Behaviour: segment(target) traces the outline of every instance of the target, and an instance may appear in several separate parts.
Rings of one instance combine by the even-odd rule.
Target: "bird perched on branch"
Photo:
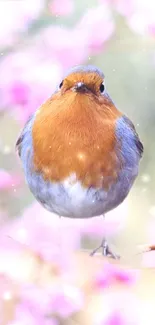
[[[22,162],[27,183],[31,191],[37,200],[48,210],[60,216],[74,218],[88,218],[101,215],[115,208],[125,199],[129,192],[138,173],[139,162],[143,152],[143,146],[139,139],[134,126],[131,121],[118,110],[106,91],[104,74],[100,70],[93,66],[78,66],[69,71],[64,77],[59,86],[52,96],[29,118],[16,144],[17,150]],[[104,255],[110,253],[107,243],[103,239],[102,246]]]

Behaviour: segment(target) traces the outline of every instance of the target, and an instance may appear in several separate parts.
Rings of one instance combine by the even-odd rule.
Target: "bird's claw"
[[[103,239],[99,247],[98,247],[94,250],[91,252],[90,256],[96,255],[95,254],[101,247],[102,249],[102,255],[106,257],[109,257],[114,259],[118,259],[121,257],[119,256],[111,251],[111,250],[108,245],[107,241],[104,239]]]

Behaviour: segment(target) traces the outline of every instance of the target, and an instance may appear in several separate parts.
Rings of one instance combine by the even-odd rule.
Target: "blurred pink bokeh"
[[[26,31],[30,24],[38,18],[41,13],[43,9],[45,4],[44,0],[36,0],[30,1],[32,0],[20,1],[16,0],[12,1],[2,1],[4,0],[0,1],[0,47],[10,46],[19,41],[21,36],[22,32]]]
[[[49,11],[50,11],[52,15],[56,15],[63,16],[68,15],[73,13],[74,9],[74,1],[72,0],[58,0],[60,1],[55,0],[51,0],[50,2],[49,0],[49,7],[48,5]]]
[[[19,130],[24,124],[32,113],[53,93],[60,81],[65,71],[75,65],[88,63],[98,55],[102,53],[114,36],[117,28],[117,14],[122,16],[131,33],[137,34],[141,36],[155,37],[155,2],[151,0],[98,0],[95,4],[86,5],[84,10],[78,12],[76,19],[72,19],[77,9],[77,3],[73,0],[17,0],[11,1],[0,0],[0,7],[0,96],[1,100],[0,113],[5,114],[13,121],[17,123]],[[105,236],[110,236],[118,232],[125,226],[128,209],[128,202],[124,203],[117,209],[108,213],[105,220],[103,216],[86,220],[76,220],[60,218],[44,210],[37,202],[30,204],[26,203],[22,212],[20,211],[14,220],[10,220],[10,216],[2,207],[0,211],[0,221],[5,220],[1,227],[0,244],[0,257],[1,273],[7,273],[10,277],[14,275],[14,260],[21,250],[27,249],[38,255],[46,261],[57,263],[65,273],[69,265],[72,252],[81,248],[83,242],[87,242],[88,238],[99,241]],[[64,318],[83,307],[83,293],[74,287],[61,290],[57,287],[51,289],[52,294],[49,301],[49,292],[42,291],[37,287],[21,287],[21,302],[16,309],[15,320],[9,325],[39,325],[58,325],[57,320],[53,318],[45,319],[42,314],[42,307],[54,309]],[[134,314],[135,306],[139,312],[139,304],[133,297],[125,296],[111,296],[104,295],[103,300],[104,310],[94,320],[94,325],[114,325],[141,324]],[[19,194],[17,198],[20,202],[20,187],[24,186],[25,182],[18,167],[17,156],[13,155],[17,171],[9,171],[3,166],[0,170],[0,196],[5,196],[6,190],[14,199],[14,190],[19,189]],[[133,279],[130,274],[112,269],[107,266],[107,273],[105,268],[94,281],[100,290],[111,284],[114,275],[122,281],[126,281],[130,287]],[[146,254],[143,260],[144,266],[155,266],[155,252]],[[154,235],[155,225],[153,220],[148,230],[148,242],[155,244]],[[1,276],[0,281],[1,296],[7,292],[10,284]],[[120,311],[123,298],[125,302],[125,310],[123,314]],[[28,308],[33,304],[33,314]],[[5,126],[9,134],[9,125]],[[20,278],[20,271],[17,276]]]

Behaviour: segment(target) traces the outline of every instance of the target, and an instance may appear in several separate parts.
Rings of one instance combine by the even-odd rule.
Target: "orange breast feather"
[[[121,167],[121,163],[118,158],[115,151],[116,140],[115,137],[115,126],[116,120],[121,114],[111,102],[106,98],[95,98],[90,94],[77,94],[70,90],[62,95],[58,93],[52,96],[46,103],[42,105],[36,116],[32,131],[34,155],[34,170],[42,173],[44,179],[55,182],[59,182],[64,180],[72,174],[76,174],[77,180],[81,181],[82,185],[86,187],[92,186],[96,188],[101,188],[108,189],[111,184],[117,180],[118,173]]]

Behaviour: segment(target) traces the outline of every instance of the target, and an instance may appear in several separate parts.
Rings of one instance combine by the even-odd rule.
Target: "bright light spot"
[[[71,142],[69,142],[69,145],[71,145]]]
[[[38,115],[40,112],[40,107],[35,113],[35,115]]]
[[[143,174],[141,178],[143,183],[149,183],[150,181],[150,175],[146,174],[144,174],[144,176]]]
[[[11,152],[11,148],[10,147],[6,145],[5,147],[4,145],[3,152],[5,154],[9,154]]]
[[[137,127],[139,127],[139,123],[137,123]]]
[[[101,147],[97,146],[97,150],[98,149]]]
[[[144,193],[148,192],[147,191],[147,188],[145,187],[146,188],[142,188],[141,192]]]
[[[149,211],[149,214],[154,217],[155,217],[155,206],[152,206]]]
[[[50,168],[46,166],[43,168],[43,172],[46,174],[49,174],[50,172]]]
[[[12,299],[12,295],[11,292],[7,291],[3,294],[3,299],[6,300],[11,300]]]
[[[79,160],[85,160],[85,153],[84,155],[81,151],[81,153],[78,153],[77,156]]]

